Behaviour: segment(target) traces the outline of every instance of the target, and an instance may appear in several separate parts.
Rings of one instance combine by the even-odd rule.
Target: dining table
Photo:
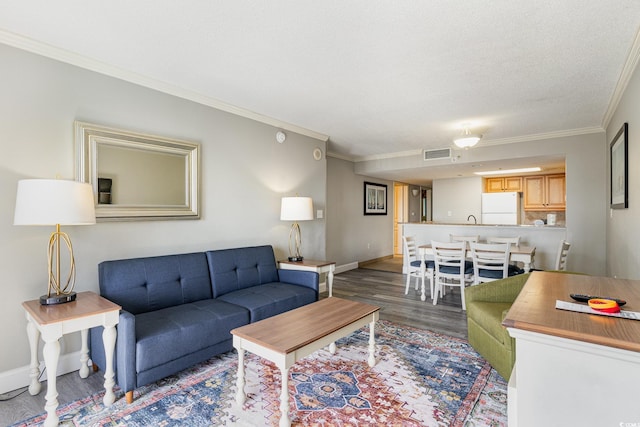
[[[510,245],[510,262],[523,262],[524,272],[530,272],[533,265],[534,261],[536,246],[515,245]],[[418,254],[421,261],[421,268],[423,272],[426,270],[426,266],[425,261],[429,256],[433,256],[433,250],[431,244],[418,245]],[[426,301],[426,294],[423,280],[421,292],[421,300]],[[472,258],[471,251],[468,247],[465,256],[470,259]]]

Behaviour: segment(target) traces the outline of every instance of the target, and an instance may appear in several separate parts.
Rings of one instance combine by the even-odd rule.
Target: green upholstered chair
[[[508,381],[510,377],[515,361],[515,340],[510,337],[506,328],[502,326],[502,322],[511,306],[522,289],[530,274],[527,273],[469,287],[465,290],[468,330],[468,341],[475,350],[490,363],[503,378]]]

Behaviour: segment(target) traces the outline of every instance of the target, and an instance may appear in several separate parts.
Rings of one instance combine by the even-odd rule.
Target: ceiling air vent
[[[423,154],[424,156],[424,160],[446,159],[451,157],[451,148],[441,148],[443,149],[424,150]]]

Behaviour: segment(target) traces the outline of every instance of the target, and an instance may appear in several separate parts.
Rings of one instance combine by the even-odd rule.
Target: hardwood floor
[[[447,295],[439,300],[437,306],[433,305],[427,291],[427,300],[423,302],[420,298],[420,291],[414,290],[413,281],[408,294],[404,294],[405,276],[398,272],[383,271],[387,269],[397,269],[397,258],[395,267],[390,260],[385,260],[386,265],[369,264],[367,267],[336,274],[334,278],[333,295],[341,298],[360,301],[381,307],[380,318],[384,320],[430,330],[448,335],[467,339],[466,313],[461,310],[460,294],[458,290],[448,291]],[[4,400],[23,390],[18,390],[0,397],[0,425],[4,426],[44,412],[46,384],[43,384],[41,394],[32,396],[26,391],[11,400]],[[58,400],[60,405],[88,396],[101,390],[104,381],[102,372],[93,373],[86,379],[80,379],[77,371],[57,377]],[[327,292],[323,292],[321,298],[327,298]]]
[[[351,270],[334,276],[333,295],[337,297],[364,302],[382,307],[379,318],[393,322],[430,330],[448,335],[466,339],[467,333],[466,313],[461,309],[461,302],[459,290],[455,289],[447,291],[447,295],[438,299],[438,305],[433,305],[427,288],[427,300],[423,302],[420,298],[420,290],[414,290],[414,281],[412,281],[408,294],[404,294],[406,276],[398,273],[369,269]],[[326,293],[322,293],[321,297],[327,297]]]

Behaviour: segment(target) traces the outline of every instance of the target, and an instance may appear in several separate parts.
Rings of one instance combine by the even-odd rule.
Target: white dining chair
[[[520,242],[520,236],[508,237],[500,237],[494,236],[492,237],[487,237],[487,240],[486,238],[487,243],[508,243],[512,245],[513,246],[519,246]],[[519,265],[515,262],[512,262],[511,264],[518,267],[519,269]]]
[[[417,245],[413,236],[403,236],[404,251],[407,257],[407,273],[405,291],[405,295],[408,294],[411,278],[415,278],[415,289],[418,290],[418,279],[422,279],[422,289],[425,289],[425,278],[429,280],[430,297],[433,298],[434,290],[434,282],[433,278],[434,270],[434,262],[431,260],[425,260],[424,271],[421,263],[422,259],[418,255]]]
[[[450,234],[450,241],[453,242],[461,242],[461,241],[469,243],[470,242],[478,242],[479,239],[479,235],[458,235]]]
[[[486,241],[488,242],[486,243],[509,243],[514,246],[519,246],[520,242],[520,236],[517,236],[513,237],[487,237]]]
[[[568,253],[571,245],[566,240],[561,240],[559,246],[555,264],[555,270],[566,271],[566,265]]]
[[[446,286],[453,287],[459,287],[461,295],[462,309],[466,310],[464,294],[464,289],[467,283],[472,281],[472,276],[473,268],[470,262],[465,260],[467,242],[463,241],[457,242],[440,242],[432,241],[432,246],[435,268],[434,267],[435,283],[433,297],[433,304],[437,306],[438,297],[445,294],[444,290]]]
[[[473,262],[473,271],[474,285],[509,277],[509,255],[510,243],[475,243],[470,243]]]

